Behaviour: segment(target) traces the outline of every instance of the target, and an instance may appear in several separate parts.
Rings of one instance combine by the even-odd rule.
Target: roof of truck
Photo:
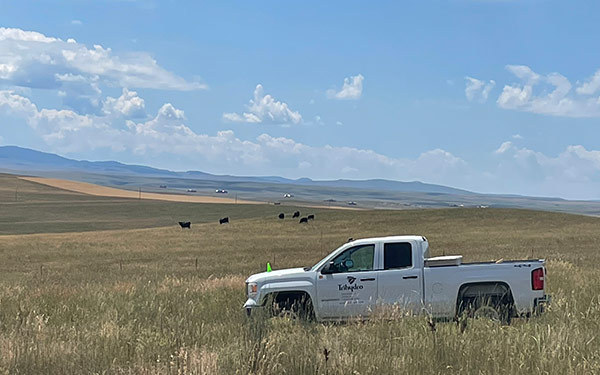
[[[349,243],[358,244],[372,242],[385,242],[408,241],[428,241],[424,236],[414,235],[398,235],[394,236],[378,237],[358,239],[349,242]]]

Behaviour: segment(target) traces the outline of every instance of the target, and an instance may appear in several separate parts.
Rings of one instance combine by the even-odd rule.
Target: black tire
[[[493,321],[496,321],[504,325],[510,325],[512,319],[513,311],[512,304],[502,300],[498,300],[491,298],[483,297],[472,300],[466,300],[461,303],[462,310],[459,315],[465,314],[468,317],[476,319],[489,319]]]
[[[276,296],[273,301],[272,310],[272,315],[274,316],[288,318],[294,320],[312,321],[314,318],[314,308],[311,299],[306,295],[284,295],[282,296]]]

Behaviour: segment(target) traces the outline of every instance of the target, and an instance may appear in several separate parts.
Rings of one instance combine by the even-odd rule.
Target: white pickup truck
[[[528,316],[535,312],[540,312],[550,299],[545,292],[545,280],[546,272],[544,260],[532,260],[462,263],[462,256],[445,256],[430,258],[428,240],[421,236],[393,236],[355,240],[344,244],[312,267],[279,270],[252,275],[246,280],[247,300],[244,305],[249,315],[255,308],[268,307],[272,313],[300,315],[304,317],[314,317],[319,321],[342,320],[352,318],[366,318],[379,307],[395,306],[410,314],[427,314],[438,319],[453,319],[464,313],[474,316],[486,316],[507,322],[514,316]]]

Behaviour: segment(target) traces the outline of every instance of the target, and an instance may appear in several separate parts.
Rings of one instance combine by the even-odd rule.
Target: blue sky
[[[200,170],[218,174],[277,175],[288,177],[418,180],[485,192],[600,199],[600,32],[600,3],[592,2],[455,0],[399,2],[325,1],[284,2],[80,1],[0,1],[0,145],[20,145],[79,159],[124,161],[178,170]]]

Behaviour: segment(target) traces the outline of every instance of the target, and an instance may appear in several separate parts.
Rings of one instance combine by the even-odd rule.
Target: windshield
[[[314,271],[318,270],[318,269],[335,255],[337,255],[342,247],[344,247],[344,245],[342,245],[335,250],[329,254],[324,258],[310,268],[310,271]]]

